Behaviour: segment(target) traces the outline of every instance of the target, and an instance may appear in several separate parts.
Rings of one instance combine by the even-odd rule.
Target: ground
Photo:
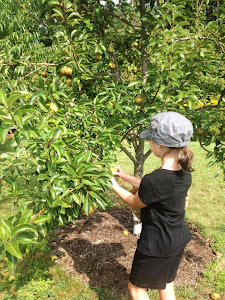
[[[88,216],[83,215],[79,221],[74,225],[72,224],[64,228],[58,228],[53,234],[53,238],[51,244],[51,252],[59,258],[55,261],[69,274],[78,276],[78,278],[90,286],[108,288],[116,293],[127,294],[127,282],[135,250],[138,237],[132,234],[133,224],[131,209],[127,208],[112,207],[104,211],[97,211],[93,214]],[[200,235],[196,227],[188,224],[192,234],[192,240],[187,246],[180,266],[175,284],[195,285],[200,278],[202,272],[210,262],[214,261],[215,255],[210,246],[210,241]],[[123,234],[124,230],[129,231],[128,235]]]

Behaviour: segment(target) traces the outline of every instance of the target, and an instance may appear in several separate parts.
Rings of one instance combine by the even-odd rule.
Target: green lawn
[[[177,300],[199,299],[209,299],[209,292],[216,291],[221,294],[225,294],[225,219],[224,211],[225,205],[225,186],[222,173],[215,179],[216,166],[211,167],[207,167],[208,160],[205,159],[205,151],[200,148],[197,142],[192,142],[190,146],[195,155],[193,178],[193,183],[190,190],[190,197],[189,206],[186,210],[186,216],[188,221],[198,226],[202,234],[212,240],[212,246],[216,252],[220,252],[224,255],[219,258],[204,271],[204,276],[197,286],[193,287],[188,287],[182,286],[176,289]],[[87,287],[76,278],[71,276],[67,276],[54,262],[49,252],[49,248],[44,240],[40,245],[33,247],[30,252],[19,264],[17,272],[13,275],[8,272],[4,259],[0,264],[1,269],[0,274],[0,298],[4,300],[9,299],[33,300],[40,299],[62,299],[97,300],[124,299],[123,297],[119,298],[99,287]],[[9,194],[8,196],[0,197],[0,216],[4,218],[15,213],[15,207],[11,209],[11,205],[14,200]],[[117,164],[121,166],[127,172],[133,173],[133,166],[124,153],[118,151],[117,156]],[[148,173],[160,166],[160,160],[151,155],[146,162],[144,173]],[[4,152],[12,156],[14,154],[9,142],[5,146],[0,146],[0,158]],[[123,205],[116,195],[112,192],[109,192],[109,196],[116,205]],[[157,299],[156,292],[149,292],[151,299]],[[5,163],[4,159],[0,159],[0,164],[2,167]],[[6,190],[5,184],[2,191]],[[125,187],[130,188],[125,183]],[[32,191],[30,195],[32,198]]]

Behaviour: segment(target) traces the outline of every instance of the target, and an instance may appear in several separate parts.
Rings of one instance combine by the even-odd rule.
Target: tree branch
[[[131,138],[132,143],[135,150],[136,152],[137,148],[136,135],[133,129],[129,132],[129,134]]]
[[[38,68],[33,71],[18,79],[15,81],[19,81],[19,82],[26,78],[27,77],[28,77],[32,74],[37,72],[39,70],[43,68],[41,67]]]
[[[36,65],[40,65],[44,66],[43,65],[47,67],[50,66],[55,66],[59,64],[51,63],[44,62],[42,63],[29,63],[21,62],[17,62],[15,63],[5,63],[1,65],[4,66],[11,66],[20,64],[29,66]]]
[[[221,102],[223,97],[224,97],[225,93],[225,91],[224,89],[221,93],[220,97],[217,104],[204,105],[200,107],[193,109],[196,111],[198,111],[202,109],[208,108],[212,108],[217,107],[219,106]]]
[[[200,147],[204,150],[209,153],[210,151],[204,147],[204,145],[202,143],[201,139],[199,139]]]
[[[45,210],[46,208],[47,207],[43,208],[40,212],[35,215],[29,223],[30,224],[32,224],[35,220],[38,216],[39,217]]]
[[[46,24],[43,24],[40,20],[33,16],[31,12],[27,10],[27,8],[21,3],[17,0],[15,1],[29,14],[31,18],[37,22],[39,24],[44,26],[50,30],[51,32],[55,32]]]
[[[123,135],[121,139],[121,143],[126,137],[128,133],[129,135],[129,133],[131,130],[135,130],[133,129],[135,128],[141,125],[142,124],[138,124],[138,122],[136,125],[128,129]]]
[[[144,155],[144,162],[152,152],[150,148]]]
[[[218,31],[221,26],[225,23],[225,19],[215,30],[206,37],[203,41],[198,44],[191,50],[184,54],[185,56],[191,53],[197,49],[199,47],[206,41],[209,40],[210,37],[216,33],[216,31]]]
[[[132,23],[128,21],[124,18],[121,17],[112,12],[106,11],[105,12],[106,15],[110,15],[111,16],[119,19],[123,22],[126,23],[126,24],[134,29],[134,31],[139,32],[137,33],[141,34],[141,30],[137,29]]]
[[[131,152],[128,151],[125,147],[121,145],[121,147],[120,147],[123,152],[132,160],[130,161],[133,161],[134,165],[136,163],[136,159],[134,157],[131,153]]]

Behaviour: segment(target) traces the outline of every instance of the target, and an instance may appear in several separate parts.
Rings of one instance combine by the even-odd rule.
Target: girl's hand
[[[128,174],[120,167],[119,166],[115,166],[115,169],[117,169],[117,172],[112,172],[113,175],[117,177],[119,177],[124,181],[125,181],[125,177],[126,178]]]

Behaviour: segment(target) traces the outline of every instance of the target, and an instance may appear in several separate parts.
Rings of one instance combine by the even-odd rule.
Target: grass
[[[205,151],[199,147],[198,142],[192,142],[190,146],[195,155],[193,178],[193,183],[190,189],[190,195],[189,206],[186,210],[186,215],[187,221],[197,225],[203,235],[211,240],[214,251],[223,254],[213,263],[208,265],[207,269],[203,272],[203,276],[200,282],[194,287],[181,286],[176,289],[177,300],[199,299],[209,299],[209,292],[216,291],[224,295],[225,291],[225,226],[224,201],[225,187],[222,173],[215,179],[216,170],[216,166],[211,167],[207,167],[208,162],[205,157]],[[30,249],[29,253],[23,258],[18,265],[17,272],[13,275],[8,272],[6,263],[3,259],[0,263],[0,297],[2,300],[11,299],[25,300],[40,299],[58,299],[101,300],[125,300],[125,298],[116,296],[100,287],[96,287],[86,286],[74,276],[69,276],[57,266],[49,252],[49,248],[46,241],[42,241],[42,243]],[[15,213],[16,208],[11,209],[14,200],[11,194],[0,198],[0,216],[5,218]],[[118,151],[117,156],[117,164],[121,166],[128,173],[133,173],[133,166],[124,153]],[[160,160],[152,155],[146,160],[144,173],[148,173],[160,166]],[[9,140],[8,142],[0,148],[0,157],[4,153],[14,156],[14,153]],[[124,206],[116,195],[110,191],[109,196],[116,205]],[[157,299],[157,292],[153,291],[149,291],[150,299]],[[34,196],[31,191],[24,194],[24,198]],[[5,164],[4,159],[0,159],[0,167]],[[7,185],[3,184],[3,192],[7,191]],[[129,188],[129,185],[122,183],[124,187]]]

